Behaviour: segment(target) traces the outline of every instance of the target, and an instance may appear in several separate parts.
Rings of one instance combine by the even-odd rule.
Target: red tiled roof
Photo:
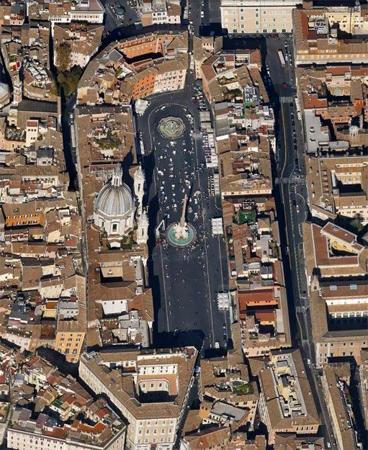
[[[238,294],[239,308],[240,312],[244,312],[250,307],[259,305],[278,306],[278,302],[274,295],[273,289],[257,289],[252,291],[243,292],[239,291]]]

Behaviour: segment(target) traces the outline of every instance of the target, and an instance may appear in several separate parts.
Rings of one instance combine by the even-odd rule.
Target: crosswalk
[[[283,96],[279,98],[281,104],[282,103],[290,103],[294,101],[295,99],[295,97],[289,96]]]
[[[305,185],[305,178],[303,177],[292,176],[290,177],[284,177],[282,178],[276,177],[274,183],[276,185],[285,184],[304,185]]]

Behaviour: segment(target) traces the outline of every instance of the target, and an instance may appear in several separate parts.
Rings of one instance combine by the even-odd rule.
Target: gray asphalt
[[[138,19],[136,11],[136,0],[101,0],[105,7],[105,29],[107,33],[108,33],[119,27],[123,26],[126,27],[134,24]],[[122,14],[118,14],[119,12],[123,12]]]
[[[157,208],[156,227],[164,218],[166,226],[179,220],[181,211],[181,203],[186,192],[190,194],[187,219],[194,227],[197,235],[194,244],[182,250],[167,244],[163,230],[152,251],[153,267],[153,276],[158,278],[159,285],[159,295],[155,299],[157,310],[156,322],[159,335],[170,332],[187,336],[193,332],[204,336],[204,348],[214,348],[217,341],[222,348],[226,347],[229,334],[228,314],[217,310],[217,292],[226,290],[228,283],[228,274],[225,244],[222,238],[212,236],[210,219],[215,215],[215,199],[208,194],[208,176],[199,128],[199,118],[198,109],[192,98],[191,83],[188,81],[185,92],[171,93],[153,97],[149,108],[139,120],[139,127],[141,131],[146,155],[152,154],[154,167],[150,193],[151,208]],[[173,115],[182,119],[186,126],[185,134],[172,144],[159,134],[157,126],[161,118]]]
[[[321,433],[333,449],[337,448],[334,441],[333,430],[324,400],[322,388],[318,372],[314,367],[315,355],[309,306],[309,300],[307,294],[307,284],[304,259],[302,225],[308,215],[307,194],[305,178],[304,151],[304,145],[302,123],[298,120],[295,99],[296,94],[295,77],[292,56],[293,51],[291,38],[286,36],[282,38],[267,38],[266,43],[266,63],[268,67],[272,82],[269,89],[279,98],[278,129],[278,146],[276,158],[277,164],[277,181],[282,202],[285,222],[286,244],[283,248],[283,254],[284,260],[289,262],[290,271],[286,272],[289,303],[294,311],[290,311],[290,318],[295,314],[298,335],[295,343],[301,350],[306,367],[306,372],[309,380],[316,405],[322,421]],[[288,61],[285,67],[282,68],[276,51],[281,47],[285,54],[289,53]]]

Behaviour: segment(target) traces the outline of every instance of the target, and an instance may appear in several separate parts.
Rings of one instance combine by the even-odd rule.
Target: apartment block
[[[268,441],[269,445],[275,444],[277,434],[290,433],[297,435],[317,435],[320,424],[318,415],[311,392],[311,388],[308,381],[299,349],[287,351],[272,352],[268,361],[265,361],[264,366],[257,373],[260,384],[261,390],[259,402],[259,412],[263,423],[267,426],[268,433]]]
[[[310,288],[310,300],[312,328],[318,367],[327,362],[332,358],[342,358],[353,357],[359,365],[361,359],[361,352],[368,344],[368,340],[366,336],[366,322],[368,315],[365,295],[365,291],[368,249],[356,240],[358,236],[328,221],[323,227],[315,223],[306,223],[303,228],[307,277]]]
[[[45,20],[51,22],[52,24],[61,23],[70,23],[74,21],[78,21],[95,24],[103,24],[105,10],[100,0],[74,0],[64,1],[58,0],[51,2],[44,0],[37,1],[31,0],[27,6],[29,18],[33,20]]]
[[[33,431],[21,430],[10,427],[7,431],[7,440],[9,447],[15,450],[47,450],[51,448],[56,448],[62,450],[120,450],[124,448],[126,431],[127,430],[123,429],[116,436],[105,444],[101,445],[96,445],[87,443],[81,443],[72,439],[66,439],[63,437],[55,437],[32,432]],[[55,436],[57,433],[55,429]]]
[[[70,70],[72,67],[77,66],[84,68],[88,63],[92,57],[97,51],[100,45],[104,29],[101,25],[95,25],[82,23],[63,24],[55,24],[53,28],[54,50],[54,65],[64,70]],[[66,61],[61,61],[59,56],[62,51],[67,52]]]
[[[180,0],[142,0],[138,1],[140,18],[143,26],[147,26],[157,24],[180,24],[181,20],[181,16],[182,10]]]
[[[324,365],[321,380],[328,412],[332,423],[332,427],[336,442],[339,450],[359,448],[353,421],[352,400],[349,392],[350,376],[350,364],[339,363],[341,364],[336,364]]]
[[[0,348],[2,380],[1,391],[2,398],[0,423],[2,428],[6,424],[5,436],[6,442],[6,448],[17,450],[46,450],[52,448],[67,450],[121,450],[125,447],[126,425],[109,406],[105,399],[92,397],[71,375],[64,375],[48,361],[36,355],[24,354],[13,346],[1,343]]]
[[[116,105],[140,99],[156,93],[172,91],[183,89],[185,83],[189,62],[187,51],[188,47],[188,32],[173,32],[161,33],[147,34],[127,39],[110,45],[94,58],[88,66],[81,79],[78,88],[78,103],[91,105],[104,103]]]
[[[348,64],[342,65],[327,64],[319,67],[308,67],[298,68],[296,72],[299,88],[298,97],[303,114],[305,138],[305,149],[308,154],[321,155],[332,154],[341,155],[348,151],[358,153],[367,143],[367,135],[365,127],[365,122],[367,117],[366,104],[367,93],[366,82],[368,74],[367,68],[361,65],[352,65]]]
[[[339,6],[318,7],[314,8],[306,5],[304,8],[298,8],[293,10],[293,24],[295,51],[295,61],[296,65],[316,64],[321,65],[331,63],[339,63],[358,64],[367,63],[367,56],[368,42],[364,36],[368,27],[366,16],[366,5],[360,6],[343,7]],[[348,37],[345,33],[351,33]]]
[[[198,352],[194,347],[188,347],[181,350],[159,351],[130,351],[115,353],[106,352],[85,354],[82,358],[79,368],[79,374],[83,381],[97,394],[105,394],[128,421],[127,442],[127,449],[143,450],[153,445],[159,450],[173,449],[177,437],[177,433],[182,423],[194,377],[194,370]]]

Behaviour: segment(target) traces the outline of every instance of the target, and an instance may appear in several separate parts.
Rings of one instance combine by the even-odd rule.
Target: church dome
[[[117,170],[114,174],[111,180],[102,188],[97,197],[95,204],[95,212],[104,216],[112,218],[120,218],[131,214],[133,209],[133,199],[131,191],[127,185],[122,182],[122,175],[121,170]]]

